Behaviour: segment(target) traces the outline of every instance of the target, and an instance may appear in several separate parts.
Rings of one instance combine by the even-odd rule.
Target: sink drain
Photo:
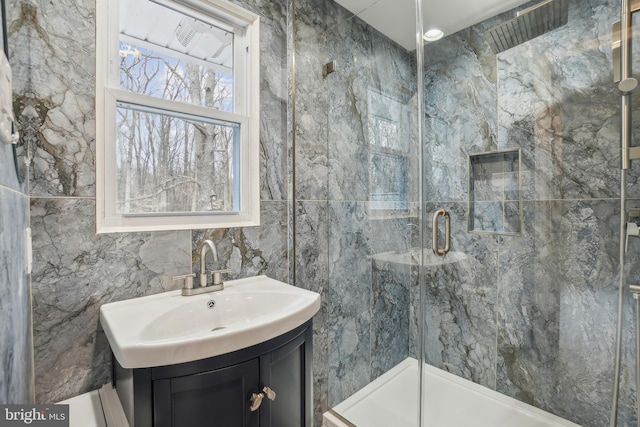
[[[220,327],[216,327],[211,330],[212,331],[216,331],[221,330],[227,328],[223,326]]]

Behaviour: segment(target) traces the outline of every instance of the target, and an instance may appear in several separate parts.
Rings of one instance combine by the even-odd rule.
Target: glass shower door
[[[613,375],[616,320],[620,194],[620,118],[618,89],[612,82],[611,25],[620,18],[619,1],[597,0],[588,2],[552,0],[553,7],[567,6],[567,21],[555,28],[496,53],[487,35],[535,3],[527,3],[497,15],[424,46],[422,71],[423,111],[422,225],[424,248],[419,283],[413,294],[422,293],[414,312],[420,326],[415,342],[422,341],[421,355],[426,364],[586,427],[608,425]],[[464,414],[454,407],[446,416],[441,410],[450,402],[460,402],[460,395],[442,399],[444,392],[424,370],[422,392],[422,426],[455,425],[447,416]],[[619,424],[632,423],[634,392],[629,380],[634,377],[630,328],[625,325]],[[431,253],[432,214],[444,208],[451,217],[451,250],[442,258]],[[436,2],[422,0],[424,30],[430,29],[429,12]],[[630,266],[630,281],[638,280],[638,266]],[[638,168],[629,172],[630,183],[637,183]],[[636,184],[628,187],[634,198],[639,195]],[[443,221],[439,221],[440,237],[444,236]],[[484,415],[475,413],[473,420],[481,420]]]
[[[378,390],[377,380],[409,357],[412,265],[412,235],[418,235],[419,186],[418,169],[420,146],[416,143],[417,123],[415,108],[417,103],[415,53],[407,51],[344,9],[327,7],[324,57],[329,61],[321,81],[323,96],[316,99],[326,99],[326,187],[321,197],[326,199],[328,246],[327,312],[328,406],[341,417],[356,426],[404,425],[393,412],[393,404],[358,405],[361,395]],[[417,423],[417,399],[410,414],[402,410],[398,416],[410,419],[414,427]],[[418,376],[412,377],[414,397],[418,388]]]

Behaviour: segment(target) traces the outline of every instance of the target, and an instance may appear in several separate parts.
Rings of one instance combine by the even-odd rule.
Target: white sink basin
[[[100,321],[116,358],[124,368],[139,368],[168,365],[192,361],[227,353],[269,340],[296,328],[310,319],[320,309],[320,294],[295,287],[263,276],[225,282],[225,290],[186,297],[175,291],[106,304],[100,308]]]

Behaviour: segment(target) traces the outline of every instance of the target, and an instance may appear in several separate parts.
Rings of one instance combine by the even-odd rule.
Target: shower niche
[[[520,149],[516,149],[468,155],[469,188],[468,231],[471,233],[484,234],[519,235],[521,230],[522,215],[520,189],[521,153]]]

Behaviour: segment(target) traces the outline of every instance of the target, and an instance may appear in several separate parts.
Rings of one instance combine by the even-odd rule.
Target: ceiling
[[[526,3],[529,0],[422,0],[423,27],[425,31],[435,27],[443,31],[446,36],[501,13]],[[379,31],[402,46],[409,51],[415,50],[415,0],[334,0],[338,3]]]

